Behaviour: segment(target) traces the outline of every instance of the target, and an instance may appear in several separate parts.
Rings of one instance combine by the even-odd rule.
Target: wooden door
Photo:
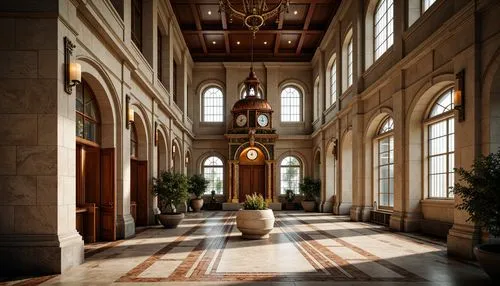
[[[136,225],[143,226],[148,224],[148,184],[147,165],[148,161],[137,161],[137,189],[136,198],[137,208],[136,213],[137,211],[137,218]]]
[[[247,194],[248,195],[255,193],[259,193],[265,198],[265,165],[239,165],[239,201],[244,202]]]
[[[115,156],[114,148],[110,148],[108,149],[101,149],[101,182],[100,205],[99,215],[101,219],[100,220],[101,240],[111,241],[116,240],[116,205],[115,166]]]
[[[130,171],[131,169],[130,178],[130,198],[131,210],[131,214],[134,219],[135,224],[137,224],[137,202],[136,204],[137,198],[137,160],[133,159],[131,159],[131,164]]]

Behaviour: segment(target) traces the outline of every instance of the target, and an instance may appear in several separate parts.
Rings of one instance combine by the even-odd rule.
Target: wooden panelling
[[[115,166],[115,148],[101,149],[101,199],[100,203],[101,223],[101,239],[109,241],[116,240],[116,205]]]

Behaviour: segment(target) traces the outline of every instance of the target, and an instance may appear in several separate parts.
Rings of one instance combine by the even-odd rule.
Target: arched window
[[[314,111],[314,117],[313,119],[315,120],[319,118],[321,114],[320,100],[320,96],[319,87],[320,89],[319,80],[319,76],[318,76],[315,81],[314,88],[314,105],[313,103]]]
[[[375,52],[375,60],[379,58],[393,43],[393,34],[394,26],[393,21],[394,15],[393,0],[380,0],[377,5],[375,12],[374,19],[374,30],[375,40],[374,44]]]
[[[210,182],[206,190],[206,193],[209,194],[213,191],[217,194],[223,194],[223,163],[221,159],[215,156],[211,156],[204,160],[202,167],[203,176]]]
[[[336,103],[337,99],[337,82],[336,75],[337,77],[336,71],[337,67],[336,64],[336,60],[334,60],[331,67],[330,72],[330,104],[332,104]]]
[[[293,156],[286,156],[281,162],[280,166],[280,170],[281,178],[280,177],[281,194],[286,194],[286,190],[292,190],[298,194],[299,192],[299,185],[301,178],[301,164],[299,159]]]
[[[281,95],[281,121],[286,122],[301,122],[301,94],[298,89],[292,86],[287,86],[282,90]]]
[[[130,157],[133,158],[138,158],[138,140],[136,128],[134,123],[132,123],[130,127]]]
[[[452,96],[453,90],[449,89],[443,93],[433,105],[426,121],[427,128],[428,146],[427,150],[428,156],[428,198],[453,198],[453,193],[449,191],[453,187],[454,181],[454,151],[455,147],[454,136],[454,127],[453,106]]]
[[[99,143],[100,134],[99,111],[95,96],[93,92],[85,81],[82,81],[82,84],[76,86],[76,136],[80,138],[94,142]]]
[[[203,91],[203,96],[202,94],[203,102],[203,118],[202,116],[204,122],[223,122],[224,107],[224,103],[223,94],[221,89],[217,87],[209,87]]]
[[[392,208],[394,205],[394,140],[393,131],[394,125],[392,117],[388,117],[383,122],[378,130],[378,134],[376,139],[378,155],[378,182],[374,182],[378,184],[378,204],[380,208]]]
[[[436,0],[423,0],[422,5],[422,13],[426,11],[431,5],[433,5]]]

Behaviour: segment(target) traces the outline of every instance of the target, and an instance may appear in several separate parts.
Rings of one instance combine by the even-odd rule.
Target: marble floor
[[[383,227],[365,223],[349,222],[347,217],[315,213],[291,212],[275,212],[276,220],[275,227],[269,239],[256,241],[242,240],[235,224],[235,212],[206,212],[197,214],[189,214],[177,229],[170,230],[154,227],[143,230],[133,238],[87,248],[85,263],[62,274],[37,280],[13,281],[9,284],[21,283],[51,285],[56,284],[91,285],[108,284],[211,285],[363,285],[492,285],[487,277],[474,262],[462,261],[447,257],[444,243],[386,231]]]

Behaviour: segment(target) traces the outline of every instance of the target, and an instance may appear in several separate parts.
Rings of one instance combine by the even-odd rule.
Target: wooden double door
[[[116,201],[115,178],[114,148],[102,149],[97,146],[91,146],[83,144],[77,144],[76,149],[76,228],[86,242],[94,242],[100,240],[109,241],[116,240]]]
[[[135,159],[131,159],[131,213],[134,218],[136,226],[144,226],[148,224],[148,186],[147,161],[140,161]]]
[[[265,199],[265,165],[239,165],[239,201],[244,203],[246,195],[250,195],[254,193],[260,193]]]

